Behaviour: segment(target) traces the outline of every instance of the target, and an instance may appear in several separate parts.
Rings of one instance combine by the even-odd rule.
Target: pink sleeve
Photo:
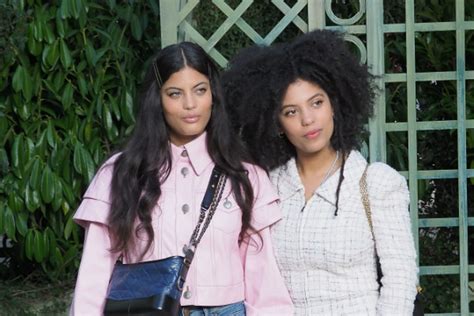
[[[109,281],[114,266],[119,254],[113,254],[109,251],[111,244],[108,226],[108,216],[110,208],[110,200],[109,195],[113,169],[113,163],[117,155],[107,161],[98,171],[85,193],[82,201],[75,213],[73,217],[76,223],[80,224],[85,230],[84,246],[72,304],[70,311],[70,315],[102,315],[106,295]]]
[[[270,226],[282,218],[281,209],[277,206],[272,206],[272,203],[279,202],[279,198],[270,180],[264,170],[251,164],[248,168],[250,181],[254,190],[255,199],[254,202],[254,208],[252,214],[251,225],[256,231],[260,231],[266,227]]]
[[[111,182],[113,174],[113,164],[117,156],[117,154],[111,158],[102,166],[94,177],[86,191],[83,197],[83,200],[76,211],[73,218],[75,222],[84,227],[85,227],[91,222],[108,225],[108,216],[110,208],[110,196],[109,198]]]
[[[119,254],[113,254],[108,250],[111,244],[107,226],[93,222],[86,225],[86,232],[82,257],[75,288],[73,302],[70,311],[70,315],[86,315],[91,316],[98,315],[102,315],[109,281],[114,266]]]
[[[260,238],[257,234],[253,234],[249,240],[242,242],[240,249],[242,261],[244,266],[245,294],[245,303],[247,316],[262,316],[269,315],[288,316],[293,315],[293,306],[292,302],[277,265],[274,255],[270,231],[270,226],[281,219],[282,215],[280,209],[278,196],[266,173],[261,169],[254,166],[248,167],[250,180],[254,189],[255,200],[251,223],[252,227],[259,232]]]
[[[259,231],[261,239],[254,234],[249,242],[243,242],[241,245],[241,255],[244,266],[245,294],[246,316],[252,316],[276,315],[287,316],[293,315],[293,306],[292,302],[277,265],[274,255],[270,233],[270,228],[267,227]],[[277,203],[273,203],[267,206],[269,209],[278,208]]]

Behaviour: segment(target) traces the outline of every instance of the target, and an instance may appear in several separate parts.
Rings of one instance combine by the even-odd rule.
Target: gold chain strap
[[[363,173],[359,181],[359,184],[362,202],[363,204],[368,221],[374,243],[376,242],[374,233],[373,226],[371,211],[368,190],[367,179],[367,175],[369,164],[367,164]],[[417,293],[422,293],[423,289],[420,285],[416,285]],[[378,255],[375,246],[375,253],[378,258]]]
[[[374,243],[375,243],[375,235],[374,235],[372,219],[371,212],[369,197],[368,192],[367,180],[367,176],[368,168],[369,164],[367,164],[365,169],[359,181],[359,184],[361,196],[362,201],[368,221]]]

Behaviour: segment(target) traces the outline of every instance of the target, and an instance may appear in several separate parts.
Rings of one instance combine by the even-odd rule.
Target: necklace
[[[339,155],[339,151],[336,151],[336,156],[334,160],[331,165],[331,166],[326,173],[322,181],[319,186],[321,186],[329,177],[335,166],[337,161],[338,161]]]

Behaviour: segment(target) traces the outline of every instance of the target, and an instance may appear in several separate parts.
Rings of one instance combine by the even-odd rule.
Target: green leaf
[[[41,196],[43,200],[45,203],[49,203],[53,200],[55,192],[55,188],[54,184],[53,175],[51,170],[49,166],[46,166],[46,167],[43,171],[41,179]]]
[[[20,235],[24,237],[27,234],[28,230],[28,214],[23,212],[19,213],[17,213],[16,222],[16,228]]]
[[[74,0],[69,0],[70,2],[70,11],[72,15],[75,19],[77,19],[79,18],[79,14],[81,9],[81,5],[80,1]]]
[[[39,208],[41,204],[40,194],[39,191],[31,189],[31,188],[27,186],[25,190],[25,204],[27,209],[31,212],[33,212]]]
[[[52,44],[56,38],[56,37],[53,32],[50,24],[48,23],[44,23],[43,29],[44,31],[44,39],[48,44]]]
[[[8,237],[9,238],[15,241],[16,241],[16,227],[15,218],[13,213],[11,209],[7,206],[4,211],[3,216],[3,221],[4,229]]]
[[[33,258],[34,248],[34,234],[32,230],[29,230],[26,236],[25,243],[25,251],[26,257],[30,260],[34,259]]]
[[[58,176],[55,175],[53,178],[54,178],[55,194],[55,196],[52,202],[52,207],[54,211],[56,211],[60,209],[63,201],[64,200],[63,195],[63,191],[61,182]]]
[[[78,73],[77,76],[77,80],[80,92],[83,97],[87,95],[88,91],[88,87],[85,79],[82,73]]]
[[[126,124],[131,124],[134,122],[133,107],[133,99],[131,94],[128,90],[123,95],[123,100],[121,103],[121,108],[122,116]]]
[[[87,121],[84,128],[84,137],[87,142],[90,142],[92,138],[92,122],[88,121]]]
[[[65,28],[63,19],[61,17],[61,9],[57,10],[56,19],[55,18],[56,29],[58,33],[61,38],[64,38],[65,34]]]
[[[22,155],[23,145],[23,135],[21,134],[15,137],[13,142],[11,154],[11,159],[13,167],[16,168],[19,166],[20,158],[21,153]]]
[[[51,121],[48,121],[47,129],[46,134],[48,143],[50,147],[55,148],[56,146],[56,134],[53,125]]]
[[[88,61],[89,65],[94,66],[95,66],[95,62],[96,52],[94,48],[92,43],[88,40],[87,39],[85,46],[85,53],[87,61]]]
[[[42,234],[42,238],[44,253],[44,258],[46,259],[48,256],[50,252],[50,250],[49,245],[50,247],[49,235],[45,230]]]
[[[63,190],[64,195],[67,201],[67,202],[71,203],[71,204],[75,202],[76,199],[72,190],[72,189],[69,184],[64,182],[65,181],[61,179],[61,182]]]
[[[23,89],[24,77],[24,70],[22,66],[20,65],[18,65],[13,76],[12,82],[12,86],[16,93],[22,90]]]
[[[4,148],[0,148],[0,175],[3,174],[7,174],[8,172],[9,166],[9,162],[8,155],[5,149]]]
[[[141,40],[141,39],[143,32],[141,24],[139,19],[137,15],[133,14],[131,20],[131,28],[132,36],[137,40]]]
[[[34,241],[33,256],[36,262],[41,263],[44,259],[45,255],[44,240],[41,232],[36,230],[35,229],[34,236]]]
[[[8,198],[8,205],[12,211],[16,212],[20,212],[22,210],[23,206],[23,202],[22,200],[17,194],[13,193],[14,194],[10,194]]]
[[[71,216],[67,221],[65,226],[64,233],[64,237],[67,241],[69,239],[74,225],[73,219]]]
[[[29,27],[29,31],[27,45],[28,43],[28,48],[31,54],[35,56],[39,56],[40,55],[42,51],[43,45],[40,41],[36,40],[33,34],[33,24],[30,24]]]
[[[24,72],[23,79],[23,83],[22,88],[23,94],[27,102],[31,100],[33,92],[33,82],[31,76],[26,68],[22,71]]]
[[[69,7],[70,1],[68,0],[65,0],[61,1],[61,6],[59,10],[60,11],[60,15],[62,19],[66,19],[66,18],[70,17],[70,5]]]
[[[58,40],[55,40],[50,46],[49,44],[49,49],[46,56],[46,65],[51,67],[51,68],[55,66],[59,58],[59,47]]]
[[[43,166],[43,165],[39,158],[35,158],[33,163],[32,166],[29,179],[29,183],[30,187],[34,190],[38,190],[40,188],[41,180],[41,173]]]
[[[72,61],[71,54],[67,45],[63,39],[61,39],[60,42],[60,56],[61,62],[65,69],[68,69],[71,65]]]
[[[76,143],[74,151],[74,155],[73,162],[75,170],[79,173],[86,177],[87,182],[91,181],[94,174],[94,164],[92,158],[90,154],[80,143]]]
[[[107,104],[104,104],[103,109],[103,114],[102,116],[104,125],[108,133],[109,133],[113,125],[112,117],[108,106]]]
[[[43,27],[42,20],[38,18],[37,17],[34,21],[33,26],[33,34],[34,38],[38,41],[42,41],[43,39]]]
[[[73,88],[71,83],[69,82],[68,82],[65,87],[61,98],[62,103],[65,110],[69,109],[73,99]]]

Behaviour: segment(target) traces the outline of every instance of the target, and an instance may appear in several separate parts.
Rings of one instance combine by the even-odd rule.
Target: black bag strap
[[[183,249],[185,255],[182,268],[180,274],[177,284],[178,289],[181,291],[185,282],[188,270],[193,260],[196,248],[208,227],[221,198],[225,185],[227,177],[226,175],[219,167],[215,166],[212,172],[201,206],[200,214],[198,222],[192,234],[188,245],[185,245]],[[204,226],[201,228],[204,222]]]
[[[226,175],[219,167],[215,166],[212,172],[201,206],[199,219],[193,232],[190,239],[189,244],[184,246],[184,252],[186,257],[194,254],[196,248],[208,227],[219,203],[224,189],[227,177]]]

